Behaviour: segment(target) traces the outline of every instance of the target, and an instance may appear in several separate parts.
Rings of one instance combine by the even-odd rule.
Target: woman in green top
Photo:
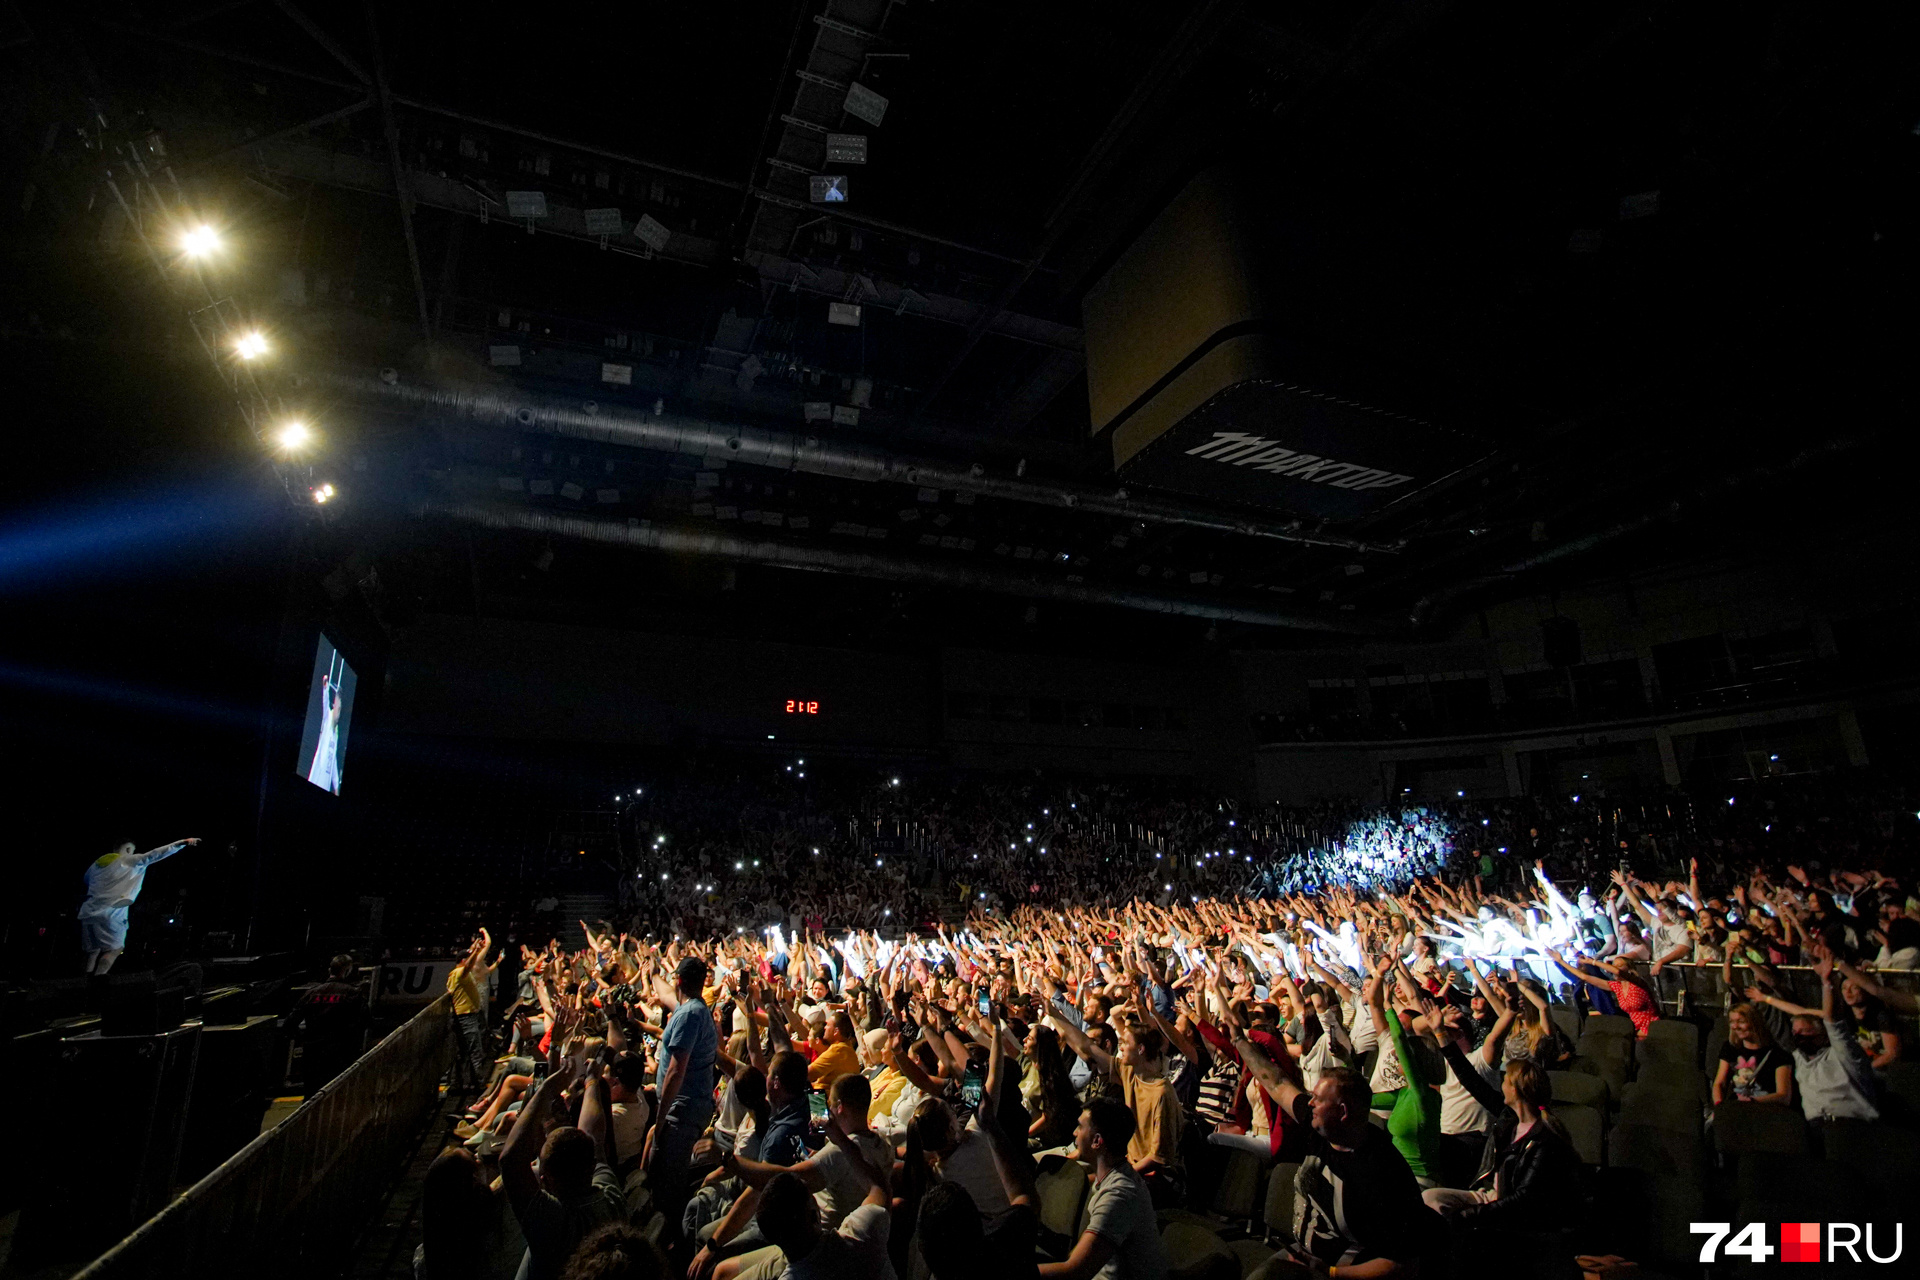
[[[1417,1008],[1419,998],[1411,977],[1396,956],[1389,955],[1382,960],[1367,984],[1366,999],[1377,1034],[1390,1041],[1393,1061],[1383,1061],[1375,1074],[1376,1082],[1392,1086],[1374,1093],[1372,1107],[1390,1111],[1386,1129],[1422,1187],[1436,1186],[1442,1159],[1440,1136],[1441,1108],[1440,1083],[1444,1075],[1444,1064],[1437,1064],[1433,1054],[1423,1054],[1397,1010],[1386,1007],[1383,994],[1387,969],[1393,969],[1402,999]],[[1411,1031],[1425,1034],[1425,1019],[1415,1014]]]

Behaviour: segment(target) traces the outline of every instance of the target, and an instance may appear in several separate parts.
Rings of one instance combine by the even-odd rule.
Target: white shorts
[[[87,952],[117,950],[123,950],[127,931],[127,908],[121,907],[112,909],[104,914],[80,916],[79,920],[82,950]]]

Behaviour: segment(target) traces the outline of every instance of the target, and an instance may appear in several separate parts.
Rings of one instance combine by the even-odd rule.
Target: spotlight
[[[280,447],[289,451],[299,450],[312,441],[312,431],[305,423],[298,420],[293,420],[284,424],[277,433],[276,440]]]
[[[265,354],[268,350],[268,343],[264,336],[256,330],[241,335],[234,341],[234,349],[240,359],[249,361]]]
[[[221,237],[214,229],[203,223],[187,230],[180,237],[180,248],[189,258],[200,259],[209,257],[221,248]]]

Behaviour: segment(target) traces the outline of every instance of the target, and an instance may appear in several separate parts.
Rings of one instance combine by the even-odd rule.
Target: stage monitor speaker
[[[1557,616],[1542,620],[1540,624],[1545,658],[1550,666],[1561,668],[1577,665],[1582,661],[1581,638],[1577,621],[1571,618]]]
[[[153,970],[125,974],[110,974],[100,981],[101,1033],[108,1036],[129,1036],[152,1035],[179,1026],[185,1017],[186,988],[180,985],[160,983]]]
[[[152,1035],[106,1036],[95,1031],[67,1037],[58,1046],[58,1083],[62,1096],[79,1102],[70,1106],[22,1107],[21,1125],[29,1137],[22,1149],[34,1151],[35,1178],[27,1193],[10,1266],[23,1268],[65,1261],[84,1263],[167,1205],[173,1197],[201,1043],[201,1027],[193,1023]]]

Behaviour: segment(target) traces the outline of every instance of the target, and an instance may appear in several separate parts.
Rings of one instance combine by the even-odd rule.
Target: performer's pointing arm
[[[201,842],[199,838],[186,838],[132,857],[129,861],[133,866],[143,867],[167,858],[187,846],[197,845]]]

